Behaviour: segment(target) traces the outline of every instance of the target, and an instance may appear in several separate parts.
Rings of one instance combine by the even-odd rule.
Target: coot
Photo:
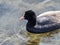
[[[43,33],[45,33],[57,30],[58,29],[60,29],[60,16],[59,18],[60,14],[60,11],[49,11],[41,14],[37,16],[36,15],[34,11],[30,10],[27,11],[26,10],[24,16],[20,17],[20,20],[24,19],[28,21],[26,25],[26,30],[29,32],[38,34]]]

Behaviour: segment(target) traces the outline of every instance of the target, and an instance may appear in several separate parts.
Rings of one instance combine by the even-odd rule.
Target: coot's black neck
[[[31,25],[29,26],[34,27],[36,24],[36,19],[31,19],[33,20],[28,20],[28,21],[27,25]]]

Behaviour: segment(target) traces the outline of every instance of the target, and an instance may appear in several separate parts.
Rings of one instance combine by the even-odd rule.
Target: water
[[[26,31],[25,28],[26,21],[19,21],[19,16],[24,15],[24,12],[27,10],[31,9],[35,11],[38,16],[39,14],[44,12],[47,11],[56,10],[60,10],[60,4],[59,6],[60,2],[59,0],[28,0],[30,1],[26,0],[0,0],[0,45],[25,45],[26,41],[27,41],[26,38],[28,38],[25,34]],[[60,37],[58,33],[53,40],[52,38],[52,41],[48,43],[47,44],[47,40],[46,42],[41,42],[41,45],[46,45],[44,44],[49,45],[54,45],[52,44],[57,45],[59,45],[60,43],[59,39],[60,41]],[[22,30],[20,34],[19,33],[20,30]]]

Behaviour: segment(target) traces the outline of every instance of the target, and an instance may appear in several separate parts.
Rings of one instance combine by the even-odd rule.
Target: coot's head
[[[36,15],[34,11],[30,10],[27,11],[26,10],[24,16],[20,17],[20,21],[21,20],[23,19],[28,20],[29,24],[32,26],[34,26],[36,23]]]
[[[26,10],[24,16],[20,17],[20,19],[25,19],[29,21],[34,20],[36,20],[36,15],[34,11],[30,10],[27,11]]]

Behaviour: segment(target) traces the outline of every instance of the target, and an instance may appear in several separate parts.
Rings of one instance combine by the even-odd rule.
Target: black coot
[[[57,16],[60,16],[56,14],[59,13],[60,13],[60,11],[51,11],[43,13],[38,16],[36,16],[35,12],[31,10],[29,10],[25,12],[24,19],[26,19],[28,21],[26,25],[26,30],[29,32],[38,34],[43,33],[45,33],[57,30],[58,29],[60,29],[60,25],[59,18],[57,20]]]

